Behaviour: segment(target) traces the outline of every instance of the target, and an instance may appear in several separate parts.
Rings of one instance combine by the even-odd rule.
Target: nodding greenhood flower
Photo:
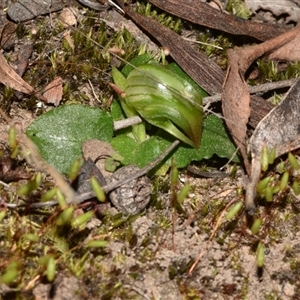
[[[201,89],[190,83],[184,76],[168,67],[161,65],[152,63],[152,64],[143,65],[136,68],[130,72],[127,78],[115,68],[112,69],[112,74],[114,81],[117,85],[124,93],[119,93],[122,107],[127,117],[131,117],[138,114],[151,124],[163,129],[182,141],[194,147],[199,147],[202,130],[202,119],[203,117]],[[140,142],[146,139],[145,124],[133,125],[133,134]]]
[[[128,106],[133,108],[149,123],[163,129],[182,141],[194,147],[199,147],[202,130],[202,119],[203,115],[202,102],[202,97],[199,91],[194,88],[189,82],[170,69],[162,65],[156,64],[147,64],[139,67],[130,72],[127,78],[125,88],[125,101]]]

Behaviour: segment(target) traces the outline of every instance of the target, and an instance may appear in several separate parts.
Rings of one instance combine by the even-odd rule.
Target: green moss
[[[226,10],[234,15],[243,19],[248,19],[251,15],[251,14],[247,6],[243,0],[229,0],[226,7]]]
[[[152,5],[146,1],[138,1],[137,4],[137,12],[144,16],[153,18],[154,19],[163,25],[176,32],[180,32],[182,25],[181,19],[177,17],[172,16],[158,9],[152,7]]]
[[[200,51],[205,53],[208,57],[213,59],[217,62],[219,66],[225,69],[227,64],[227,50],[233,47],[233,38],[228,36],[225,35],[227,34],[220,34],[219,32],[215,32],[214,30],[207,29],[203,32],[200,32],[198,36],[197,40],[199,43],[199,49]]]
[[[286,64],[281,64],[275,61],[262,59],[257,60],[257,66],[259,73],[259,79],[261,82],[270,81],[270,80],[275,81],[284,80],[294,78],[298,78],[300,73],[300,63],[298,62]]]

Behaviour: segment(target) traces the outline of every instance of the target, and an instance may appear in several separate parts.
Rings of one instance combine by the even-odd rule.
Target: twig
[[[141,123],[143,121],[139,116],[135,116],[133,117],[127,118],[123,120],[117,121],[114,122],[114,131],[121,129],[126,128],[133,125]]]
[[[158,164],[181,142],[176,140],[166,149],[155,159],[151,162],[145,167],[141,169],[137,172],[130,174],[125,179],[115,182],[107,184],[102,187],[106,194],[117,188],[131,181],[144,175],[154,168]],[[17,204],[7,203],[6,206],[10,208],[15,208],[27,206],[30,208],[39,208],[53,206],[57,205],[59,203],[55,200],[42,203],[24,204],[19,205]],[[77,196],[76,199],[76,203],[79,204],[86,200],[96,197],[95,196],[94,192],[90,191],[92,192],[87,192]],[[74,203],[73,199],[67,198],[66,202],[69,204]]]
[[[298,79],[291,79],[287,80],[283,80],[281,81],[268,83],[256,85],[257,86],[248,86],[250,94],[253,94],[262,92],[266,92],[272,90],[288,87],[292,86],[297,80]],[[215,95],[203,98],[203,105],[207,105],[205,104],[216,102],[221,100],[221,94],[215,94]]]

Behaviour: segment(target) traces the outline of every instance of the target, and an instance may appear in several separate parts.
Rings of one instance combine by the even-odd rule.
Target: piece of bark
[[[7,11],[10,18],[17,23],[30,20],[38,16],[46,14],[60,10],[69,3],[67,0],[41,0],[43,1],[35,0],[20,0],[17,2],[12,4]]]
[[[234,16],[220,11],[214,8],[209,5],[198,0],[187,0],[183,1],[173,0],[148,0],[154,5],[165,11],[196,24],[215,29],[235,35],[243,35],[250,36],[262,41],[275,37],[287,30],[285,27],[271,24],[261,23],[257,23],[239,18]]]
[[[256,95],[251,95],[250,99],[251,99],[250,103],[251,115],[250,113],[249,125],[254,128],[256,128],[256,127],[261,120],[265,117],[267,113],[271,111],[274,107],[275,106],[271,103],[267,101]]]
[[[15,72],[21,77],[23,76],[27,68],[29,62],[29,58],[31,57],[33,49],[33,45],[31,44],[24,44],[20,51],[18,55],[18,59],[15,65]],[[15,91],[15,96],[20,100],[24,97],[23,93],[18,91]]]

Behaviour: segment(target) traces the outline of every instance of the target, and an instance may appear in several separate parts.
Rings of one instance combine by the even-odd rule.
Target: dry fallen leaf
[[[295,27],[295,28],[276,37],[258,45],[241,48],[228,51],[228,58],[229,56],[227,75],[225,79],[224,88],[222,96],[222,107],[227,126],[236,144],[239,148],[244,160],[244,164],[248,175],[251,176],[251,170],[248,158],[246,146],[246,134],[247,130],[246,125],[250,116],[250,95],[244,77],[246,72],[251,64],[258,58],[266,54],[269,54],[278,49],[283,53],[288,50],[289,42],[297,38],[300,32],[300,27]]]
[[[14,35],[16,31],[17,27],[17,25],[5,19],[6,20],[0,20],[5,23],[3,24],[2,22],[0,29],[0,47],[1,49],[5,49],[11,47],[15,42]]]
[[[299,61],[300,59],[300,33],[297,34],[297,35],[284,45],[281,47],[270,53],[271,54],[266,57],[269,59],[279,60],[292,61]]]
[[[245,70],[240,70],[239,59],[240,53],[244,50],[228,50],[228,70],[224,90],[222,96],[222,106],[223,114],[225,118],[227,126],[230,131],[234,141],[239,148],[244,160],[244,164],[248,174],[250,170],[250,165],[247,158],[246,143],[246,135],[248,119],[249,119],[251,111],[250,106],[250,96],[247,84],[245,81],[244,76]]]
[[[8,64],[5,58],[1,52],[0,54],[0,82],[9,87],[20,92],[22,92],[26,94],[33,94],[35,91],[33,87],[32,87],[19,76]]]
[[[56,77],[53,81],[46,86],[44,90],[43,95],[44,96],[47,103],[51,103],[55,105],[56,106],[58,106],[62,98],[63,92],[62,82],[62,78],[60,77]]]
[[[77,24],[77,19],[76,15],[77,13],[74,8],[66,7],[68,8],[63,8],[62,12],[60,13],[59,18],[60,19],[63,26],[66,27],[72,26]]]
[[[0,180],[7,183],[18,180],[31,178],[32,175],[29,173],[23,168],[17,165],[13,159],[11,159],[10,154],[9,152],[4,151],[1,158],[0,159]]]
[[[256,187],[261,175],[261,154],[263,146],[267,146],[268,150],[276,149],[276,158],[284,154],[300,147],[300,80],[298,80],[291,88],[279,105],[269,112],[269,114],[259,123],[250,140],[249,147],[252,157],[252,163],[251,180],[246,188],[246,206],[247,210],[253,213],[255,210],[254,199],[256,195]]]

